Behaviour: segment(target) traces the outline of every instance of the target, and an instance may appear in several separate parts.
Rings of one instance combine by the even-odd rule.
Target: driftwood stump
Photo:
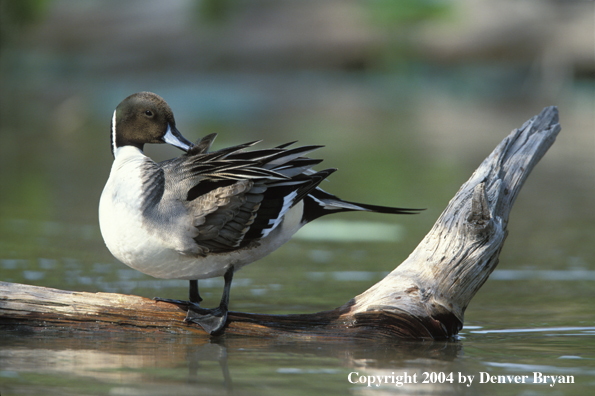
[[[407,259],[381,281],[340,307],[330,311],[311,314],[271,315],[230,312],[224,335],[273,336],[312,338],[424,338],[443,339],[456,335],[463,325],[465,310],[471,299],[487,279],[498,263],[498,257],[508,232],[507,227],[509,214],[516,198],[529,173],[553,143],[560,130],[557,108],[548,107],[505,138],[483,162],[450,202],[431,230]],[[200,326],[184,323],[185,312],[175,306],[140,297],[120,294],[72,292],[33,286],[0,282],[0,328],[50,332],[59,331],[83,332],[88,331],[194,334],[208,336]]]

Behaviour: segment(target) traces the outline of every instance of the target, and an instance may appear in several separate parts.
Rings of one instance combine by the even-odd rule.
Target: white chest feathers
[[[145,242],[149,238],[143,226],[142,210],[143,200],[143,177],[142,172],[145,161],[150,161],[139,149],[128,146],[117,149],[117,155],[112,166],[111,172],[100,199],[99,210],[99,220],[101,232],[108,249],[118,259],[128,265],[137,260]]]

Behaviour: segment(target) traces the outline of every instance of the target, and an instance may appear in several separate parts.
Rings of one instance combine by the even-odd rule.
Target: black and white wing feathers
[[[321,146],[307,146],[288,149],[289,143],[270,149],[243,151],[259,142],[252,142],[212,152],[207,152],[214,137],[210,135],[199,142],[200,148],[191,148],[186,155],[160,164],[166,174],[166,179],[170,189],[178,191],[179,197],[192,215],[195,232],[193,236],[202,254],[227,252],[256,243],[261,238],[265,237],[279,225],[287,211],[311,191],[334,170],[315,172],[310,168],[323,160],[301,157]]]

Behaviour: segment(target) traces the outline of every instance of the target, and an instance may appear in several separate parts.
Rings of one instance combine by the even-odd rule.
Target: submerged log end
[[[396,312],[391,309],[375,309],[362,313],[354,313],[346,310],[345,306],[334,310],[312,314],[270,315],[230,312],[228,319],[228,325],[225,331],[226,335],[245,335],[303,338],[312,339],[316,338],[335,339],[347,338],[352,339],[442,339],[450,337],[453,333],[449,333],[442,325],[438,319],[426,317],[418,317],[402,311]]]

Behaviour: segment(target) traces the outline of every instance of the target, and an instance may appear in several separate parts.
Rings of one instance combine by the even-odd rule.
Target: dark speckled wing
[[[194,238],[198,245],[212,252],[223,252],[233,250],[243,246],[244,238],[254,221],[264,194],[258,193],[258,189],[254,189],[254,182],[247,180],[240,180],[230,185],[218,187],[206,194],[200,196],[193,200],[188,202],[188,206],[194,209],[193,213],[201,213],[200,217],[195,215],[195,225],[199,234]]]
[[[208,148],[212,141],[211,137],[200,149],[191,150],[184,156],[160,163],[164,173],[167,193],[173,193],[184,205],[191,214],[196,233],[193,238],[204,253],[211,252],[228,252],[255,243],[261,238],[271,232],[281,221],[287,210],[302,199],[333,171],[312,172],[309,168],[322,161],[302,157],[302,155],[315,149],[320,146],[309,146],[287,149],[288,144],[269,149],[250,151],[242,151],[258,142],[253,142],[208,153]]]

